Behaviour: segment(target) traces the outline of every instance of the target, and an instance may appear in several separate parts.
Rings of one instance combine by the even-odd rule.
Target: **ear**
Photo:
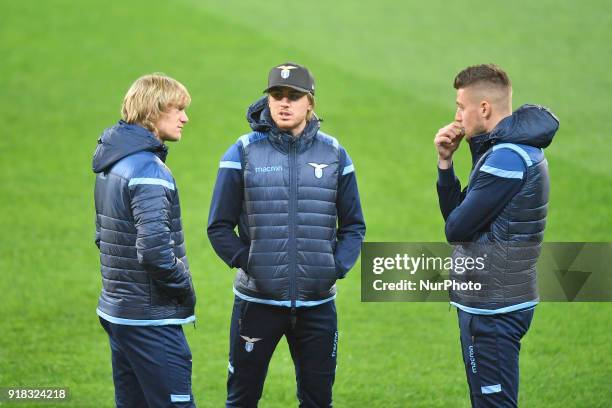
[[[491,105],[488,101],[484,100],[480,102],[479,111],[481,117],[485,119],[489,119],[492,113],[492,109]]]

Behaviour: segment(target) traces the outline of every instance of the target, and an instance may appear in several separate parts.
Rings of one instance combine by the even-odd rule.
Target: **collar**
[[[472,157],[472,165],[474,166],[481,156],[494,144],[494,140],[491,137],[491,132],[486,132],[473,137],[468,141]]]
[[[319,119],[314,118],[308,121],[302,132],[298,136],[294,136],[289,132],[281,130],[275,125],[273,121],[269,133],[272,142],[282,147],[283,151],[287,149],[291,146],[296,146],[298,151],[303,151],[311,144],[320,127]]]
[[[165,143],[161,143],[161,144],[158,148],[153,151],[160,159],[161,161],[165,163],[168,153],[168,148]]]

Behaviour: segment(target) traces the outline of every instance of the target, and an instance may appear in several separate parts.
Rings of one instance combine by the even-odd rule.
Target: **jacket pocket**
[[[173,305],[178,307],[181,302],[181,298],[173,297],[169,294],[158,284],[154,280],[150,280],[150,306],[164,306]]]
[[[196,296],[195,291],[191,277],[189,277],[190,287],[190,291],[184,296],[178,299],[179,304],[183,307],[195,307],[196,303]]]

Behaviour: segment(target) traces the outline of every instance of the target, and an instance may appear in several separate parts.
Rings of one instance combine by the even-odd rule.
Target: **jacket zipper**
[[[297,148],[297,144],[295,140],[292,140],[290,144],[289,163],[289,177],[290,175],[289,186],[289,262],[290,294],[291,306],[292,310],[296,307],[297,293],[296,270],[297,258],[296,228],[297,198],[297,168],[296,164]]]

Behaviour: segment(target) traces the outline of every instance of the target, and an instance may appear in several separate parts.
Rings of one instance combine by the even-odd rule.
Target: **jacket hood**
[[[267,102],[267,96],[263,96],[250,105],[247,111],[247,120],[250,126],[254,131],[263,132],[267,132],[274,127],[274,123],[271,117]]]
[[[163,162],[167,154],[167,147],[155,137],[153,133],[139,125],[129,124],[121,120],[115,125],[105,130],[98,140],[98,144],[94,153],[92,166],[94,173],[98,173],[107,171],[118,161],[132,154],[142,151],[151,151],[158,155]]]
[[[497,143],[507,143],[522,144],[540,148],[545,148],[551,144],[553,138],[559,127],[559,120],[548,108],[537,105],[526,104],[517,109],[512,115],[505,118],[501,121],[490,134],[489,139]]]
[[[282,138],[291,138],[292,136],[286,132],[277,128],[271,116],[267,101],[267,96],[263,96],[250,105],[247,111],[247,120],[250,126],[254,131],[261,132],[270,132],[275,136]],[[300,139],[309,139],[315,136],[320,128],[320,124],[321,120],[314,113],[312,119],[307,124]]]

